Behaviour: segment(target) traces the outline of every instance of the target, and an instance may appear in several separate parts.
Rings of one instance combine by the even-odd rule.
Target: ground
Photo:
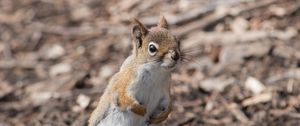
[[[300,34],[300,0],[216,0],[204,1],[182,0],[178,1],[172,0],[165,1],[155,0],[130,0],[126,1],[106,0],[12,0],[0,0],[0,126],[53,126],[64,126],[68,125],[77,126],[87,125],[87,120],[91,112],[95,107],[109,79],[119,68],[121,64],[131,51],[131,41],[130,34],[132,17],[136,17],[148,27],[156,25],[160,15],[164,15],[169,22],[170,30],[180,39],[182,46],[182,50],[186,56],[172,75],[172,97],[174,101],[174,110],[163,125],[170,126],[226,125],[288,125],[295,126],[300,125]]]

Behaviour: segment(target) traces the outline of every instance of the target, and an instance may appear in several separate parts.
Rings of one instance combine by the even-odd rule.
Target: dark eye
[[[157,50],[155,46],[154,45],[150,45],[149,47],[149,51],[152,53],[156,52]]]
[[[156,43],[152,42],[150,42],[148,48],[148,53],[152,56],[153,56],[157,53],[158,49],[158,45]]]

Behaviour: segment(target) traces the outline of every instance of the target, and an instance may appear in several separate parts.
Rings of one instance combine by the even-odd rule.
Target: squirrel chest
[[[146,105],[149,112],[146,114],[151,114],[153,111],[157,106],[159,102],[163,100],[163,96],[168,95],[170,87],[170,73],[150,64],[145,64],[140,66],[139,66],[137,70],[137,76],[135,81],[133,85],[128,87],[129,95],[137,96],[137,100]]]
[[[149,117],[154,113],[166,96],[169,96],[170,78],[170,72],[163,70],[156,66],[151,64],[143,64],[136,68],[135,75],[130,83],[126,88],[126,92],[128,96],[134,97],[143,105],[147,108],[147,112],[144,116],[140,116],[130,111],[124,110],[119,109],[119,106],[111,105],[106,112],[107,114],[98,126],[143,126],[147,125]],[[120,88],[125,88],[119,85],[114,85]],[[118,95],[124,95],[119,93]],[[126,69],[128,68],[123,68]]]

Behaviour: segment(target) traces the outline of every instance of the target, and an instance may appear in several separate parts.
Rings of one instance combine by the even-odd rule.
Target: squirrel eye
[[[148,48],[148,53],[152,56],[153,56],[157,53],[158,47],[158,45],[156,43],[152,42],[150,42]]]

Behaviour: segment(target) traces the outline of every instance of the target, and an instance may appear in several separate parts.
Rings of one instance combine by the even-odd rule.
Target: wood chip
[[[270,93],[262,93],[264,94],[260,94],[244,100],[242,103],[243,106],[248,106],[255,105],[260,103],[264,103],[270,101],[271,101],[272,97],[272,94]]]

